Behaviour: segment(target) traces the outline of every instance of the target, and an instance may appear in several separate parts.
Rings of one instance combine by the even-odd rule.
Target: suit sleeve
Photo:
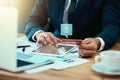
[[[120,0],[106,0],[106,2],[105,6],[103,10],[102,19],[102,26],[103,28],[101,33],[97,35],[97,37],[101,37],[104,41],[105,42],[105,46],[104,50],[108,49],[113,46],[118,39],[119,38],[120,30]]]
[[[33,41],[32,38],[33,34],[37,31],[40,30],[44,30],[44,27],[43,26],[47,23],[48,19],[48,15],[47,8],[45,2],[45,0],[36,0],[36,3],[30,15],[29,16],[25,25],[25,33],[29,40],[32,41]]]

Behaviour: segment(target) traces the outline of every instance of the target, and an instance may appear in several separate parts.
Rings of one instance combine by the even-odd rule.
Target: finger
[[[97,47],[96,43],[92,40],[90,40],[89,43],[84,43],[83,45],[83,42],[80,46],[79,44],[78,47],[83,49],[90,50],[96,50],[97,48]]]
[[[90,50],[80,49],[79,52],[80,55],[84,57],[92,56],[97,52],[94,50]]]
[[[46,34],[44,37],[46,44],[48,44],[50,47],[53,42],[50,37],[51,36]]]
[[[56,37],[51,33],[49,33],[50,35],[51,40],[52,40],[56,47],[58,47],[58,43],[61,42],[62,42],[62,40]]]
[[[90,39],[87,38],[83,40],[82,43],[79,47],[85,49],[92,49],[91,44],[92,43]]]
[[[78,48],[89,50],[96,50],[97,48],[97,46],[93,44],[83,44],[78,46],[80,47]]]
[[[39,46],[41,45],[39,44],[46,44],[44,37],[40,37],[36,42],[36,45]]]
[[[62,40],[56,37],[55,37],[58,42],[62,42]]]
[[[58,42],[55,37],[52,37],[52,39],[56,47],[58,47]]]
[[[91,40],[87,38],[83,40],[82,43],[83,44],[88,44],[92,41]]]
[[[61,40],[53,35],[51,35],[51,39],[52,39],[54,44],[55,44],[56,47],[58,47],[58,44]]]

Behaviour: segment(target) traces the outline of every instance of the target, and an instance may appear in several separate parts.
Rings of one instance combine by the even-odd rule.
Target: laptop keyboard
[[[33,63],[21,60],[17,59],[17,67],[19,67],[28,65],[33,64]]]
[[[30,64],[34,64],[33,63],[25,61],[27,59],[33,57],[30,55],[18,52],[17,55],[17,67],[25,66]]]
[[[34,64],[36,63],[32,62],[27,61],[28,59],[33,57],[32,55],[25,54],[23,53],[19,53],[18,51],[17,56],[17,67],[26,66],[27,65]],[[42,65],[51,64],[53,63],[53,60],[47,60],[43,63],[39,62],[41,65],[42,67]],[[38,58],[39,57],[40,59],[39,55],[38,57],[34,57],[35,58]]]

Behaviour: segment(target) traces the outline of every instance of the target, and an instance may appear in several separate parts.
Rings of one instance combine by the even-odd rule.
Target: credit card
[[[81,45],[82,44],[82,40],[78,39],[62,39],[62,42],[60,43],[65,44],[72,44]]]

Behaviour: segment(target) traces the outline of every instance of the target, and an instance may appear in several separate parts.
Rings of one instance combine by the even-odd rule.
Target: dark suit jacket
[[[109,48],[115,43],[119,36],[120,18],[120,0],[79,0],[77,6],[77,7],[74,13],[74,17],[72,21],[73,27],[73,35],[68,38],[75,38],[82,39],[90,37],[102,37],[105,42],[105,49],[107,49]],[[36,31],[41,30],[46,30],[45,26],[47,25],[47,31],[53,32],[54,35],[58,37],[62,37],[60,35],[60,26],[62,22],[63,18],[63,14],[64,10],[65,0],[37,0],[36,3],[36,4],[29,17],[26,23],[25,32],[29,40],[32,40],[31,37]]]

